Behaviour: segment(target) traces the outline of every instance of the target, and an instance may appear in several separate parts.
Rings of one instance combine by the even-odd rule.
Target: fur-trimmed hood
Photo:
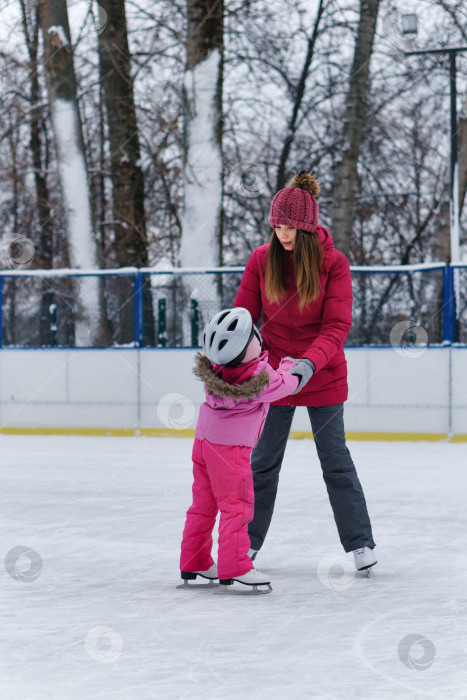
[[[258,365],[259,373],[252,376],[244,382],[237,384],[231,384],[216,374],[210,362],[206,356],[201,353],[197,353],[194,371],[195,376],[203,382],[205,387],[206,391],[221,399],[231,399],[235,401],[242,399],[252,399],[260,394],[269,384],[269,375],[266,369],[261,368],[263,364],[265,365],[267,360],[262,361],[262,356],[260,356]]]

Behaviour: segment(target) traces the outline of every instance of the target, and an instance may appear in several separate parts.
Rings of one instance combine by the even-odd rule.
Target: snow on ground
[[[367,698],[376,700],[426,698],[467,698],[467,556],[465,552],[467,473],[467,444],[427,443],[350,443],[372,516],[379,562],[371,579],[354,575],[349,556],[343,558],[312,441],[289,441],[275,514],[268,539],[256,563],[271,575],[273,593],[262,596],[222,596],[211,590],[177,591],[179,545],[191,489],[190,439],[31,437],[0,436],[1,474],[1,590],[2,648],[0,652],[0,697],[4,700],[84,700],[233,699],[248,698],[265,700]]]

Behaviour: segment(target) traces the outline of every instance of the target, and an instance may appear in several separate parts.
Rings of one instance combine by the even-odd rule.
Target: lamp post
[[[441,48],[405,51],[406,56],[429,54],[449,54],[450,62],[450,149],[451,153],[450,164],[450,263],[459,262],[460,256],[459,191],[457,116],[456,59],[458,53],[467,51],[467,46],[448,46]],[[418,23],[416,14],[406,14],[401,17],[402,34],[413,39],[418,32]],[[455,293],[453,301],[454,305],[454,319],[453,339],[456,343],[459,339],[459,321],[458,317],[459,297],[458,280],[456,275],[454,286]]]

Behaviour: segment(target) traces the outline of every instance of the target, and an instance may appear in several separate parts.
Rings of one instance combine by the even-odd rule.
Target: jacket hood
[[[325,227],[318,225],[316,229],[316,232],[325,252],[329,251],[329,249],[334,248],[334,243],[331,235],[329,231]]]
[[[206,391],[221,399],[232,399],[235,401],[242,399],[252,399],[260,394],[269,384],[269,375],[265,367],[267,360],[267,353],[263,352],[254,362],[257,364],[256,373],[247,380],[237,384],[233,384],[220,377],[214,370],[212,365],[206,356],[201,353],[197,353],[194,371],[195,376],[203,382],[205,387]],[[238,367],[240,377],[243,370],[243,366]],[[231,379],[232,382],[235,376],[232,375]]]

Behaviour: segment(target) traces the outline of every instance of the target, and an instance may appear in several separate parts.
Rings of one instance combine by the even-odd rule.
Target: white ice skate
[[[272,591],[269,576],[253,568],[245,574],[234,578],[223,579],[219,579],[219,583],[221,586],[221,592],[227,593],[252,594],[266,594]],[[244,590],[230,588],[236,582],[252,587],[248,590],[242,591]],[[258,586],[267,586],[267,588],[258,588]]]
[[[176,587],[179,589],[210,588],[217,587],[218,583],[213,582],[218,578],[217,565],[213,564],[208,570],[192,572],[181,571],[181,577],[184,582]],[[194,580],[195,580],[199,576],[208,580],[208,583],[200,583],[194,584],[188,582]]]
[[[366,571],[367,577],[369,577],[371,573],[371,567],[377,563],[377,559],[372,548],[366,547],[362,547],[364,548],[359,548],[353,551],[354,556],[355,564],[357,571]]]

